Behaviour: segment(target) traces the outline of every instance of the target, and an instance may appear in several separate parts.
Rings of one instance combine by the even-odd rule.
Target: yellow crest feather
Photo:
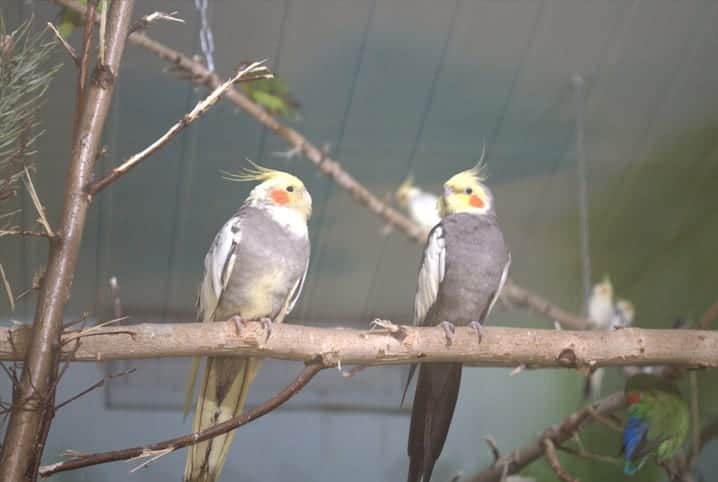
[[[223,179],[234,182],[241,182],[264,181],[271,179],[277,176],[286,174],[281,171],[269,169],[249,159],[245,160],[252,166],[248,168],[244,168],[241,173],[231,173],[227,171],[221,170]]]

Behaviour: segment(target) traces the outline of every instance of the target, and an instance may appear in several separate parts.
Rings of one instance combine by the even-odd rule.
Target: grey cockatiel
[[[261,180],[235,215],[227,221],[217,234],[205,258],[205,271],[199,294],[198,318],[205,322],[233,319],[238,325],[249,320],[261,320],[266,324],[282,322],[291,311],[299,297],[309,264],[310,247],[306,223],[311,213],[311,198],[300,179],[287,173],[258,167],[244,175],[233,175],[233,180]],[[193,426],[193,431],[200,431],[236,416],[241,412],[250,386],[259,368],[261,360],[257,358],[208,357],[203,381],[198,399]],[[213,482],[218,478],[235,432],[231,432],[189,447],[184,477],[185,482]],[[191,405],[193,388],[200,359],[195,357],[189,379],[185,410],[185,415]]]
[[[471,325],[477,332],[479,343],[481,339],[481,325],[489,314],[506,280],[510,262],[510,256],[496,218],[491,191],[484,185],[478,167],[455,175],[445,183],[443,196],[439,200],[439,210],[442,220],[432,230],[427,241],[419,274],[414,310],[414,324],[424,326],[442,325],[450,343],[455,325]],[[408,482],[429,482],[436,461],[441,453],[449,428],[458,396],[462,369],[459,363],[427,363],[420,366],[411,417],[408,450],[410,461]],[[416,366],[412,366],[409,379]]]

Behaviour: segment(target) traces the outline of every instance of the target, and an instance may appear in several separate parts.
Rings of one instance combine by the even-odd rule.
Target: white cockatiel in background
[[[622,299],[618,299],[616,303],[614,315],[609,328],[615,330],[631,327],[633,323],[635,315],[635,309],[633,303],[628,300]]]
[[[311,198],[302,181],[290,174],[253,165],[256,168],[239,175],[230,175],[227,179],[238,181],[263,181],[252,189],[247,199],[233,217],[228,220],[216,235],[204,261],[204,275],[199,292],[198,307],[198,318],[204,322],[222,321],[232,319],[240,330],[245,321],[261,320],[270,335],[271,323],[281,323],[292,310],[300,295],[309,264],[310,248],[307,223],[311,213]],[[195,433],[239,415],[242,410],[249,388],[260,366],[261,359],[250,357],[208,357],[204,377],[199,394],[193,426]],[[184,482],[213,482],[218,479],[234,435],[233,431],[189,447],[184,476]],[[199,357],[195,357],[190,374],[185,409],[185,415],[191,406],[194,384],[199,364]]]
[[[590,297],[589,297],[587,310],[588,314],[588,318],[594,329],[608,329],[611,325],[615,312],[613,297],[613,286],[608,276],[604,276],[603,281],[594,285]]]
[[[613,296],[613,287],[608,276],[604,276],[603,281],[594,285],[588,304],[588,318],[595,330],[613,330],[627,328],[632,325],[635,315],[634,305],[630,301],[619,298],[614,305]],[[595,400],[600,396],[601,392],[603,379],[605,375],[605,369],[599,368],[588,375],[585,381],[583,393],[586,399]]]
[[[396,191],[395,196],[400,207],[406,210],[412,220],[418,224],[427,231],[434,227],[438,223],[440,219],[437,205],[438,197],[431,193],[424,191],[414,184],[413,176],[409,174]]]

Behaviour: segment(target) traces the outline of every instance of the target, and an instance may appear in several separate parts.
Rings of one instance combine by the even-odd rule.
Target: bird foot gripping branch
[[[400,341],[406,338],[408,335],[407,327],[395,324],[390,321],[377,318],[370,323],[370,334],[389,334]]]
[[[241,336],[243,330],[247,328],[249,321],[244,319],[237,315],[235,315],[230,318],[230,321],[234,324],[236,336]],[[272,333],[272,320],[267,317],[261,317],[258,321],[262,326],[265,332],[265,337],[264,342],[267,342]]]

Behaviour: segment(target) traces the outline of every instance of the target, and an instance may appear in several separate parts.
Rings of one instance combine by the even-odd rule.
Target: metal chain
[[[214,72],[215,68],[213,55],[214,51],[214,39],[208,17],[208,8],[209,0],[194,0],[194,5],[200,16],[200,44],[202,52],[205,58],[207,68],[210,72]]]

